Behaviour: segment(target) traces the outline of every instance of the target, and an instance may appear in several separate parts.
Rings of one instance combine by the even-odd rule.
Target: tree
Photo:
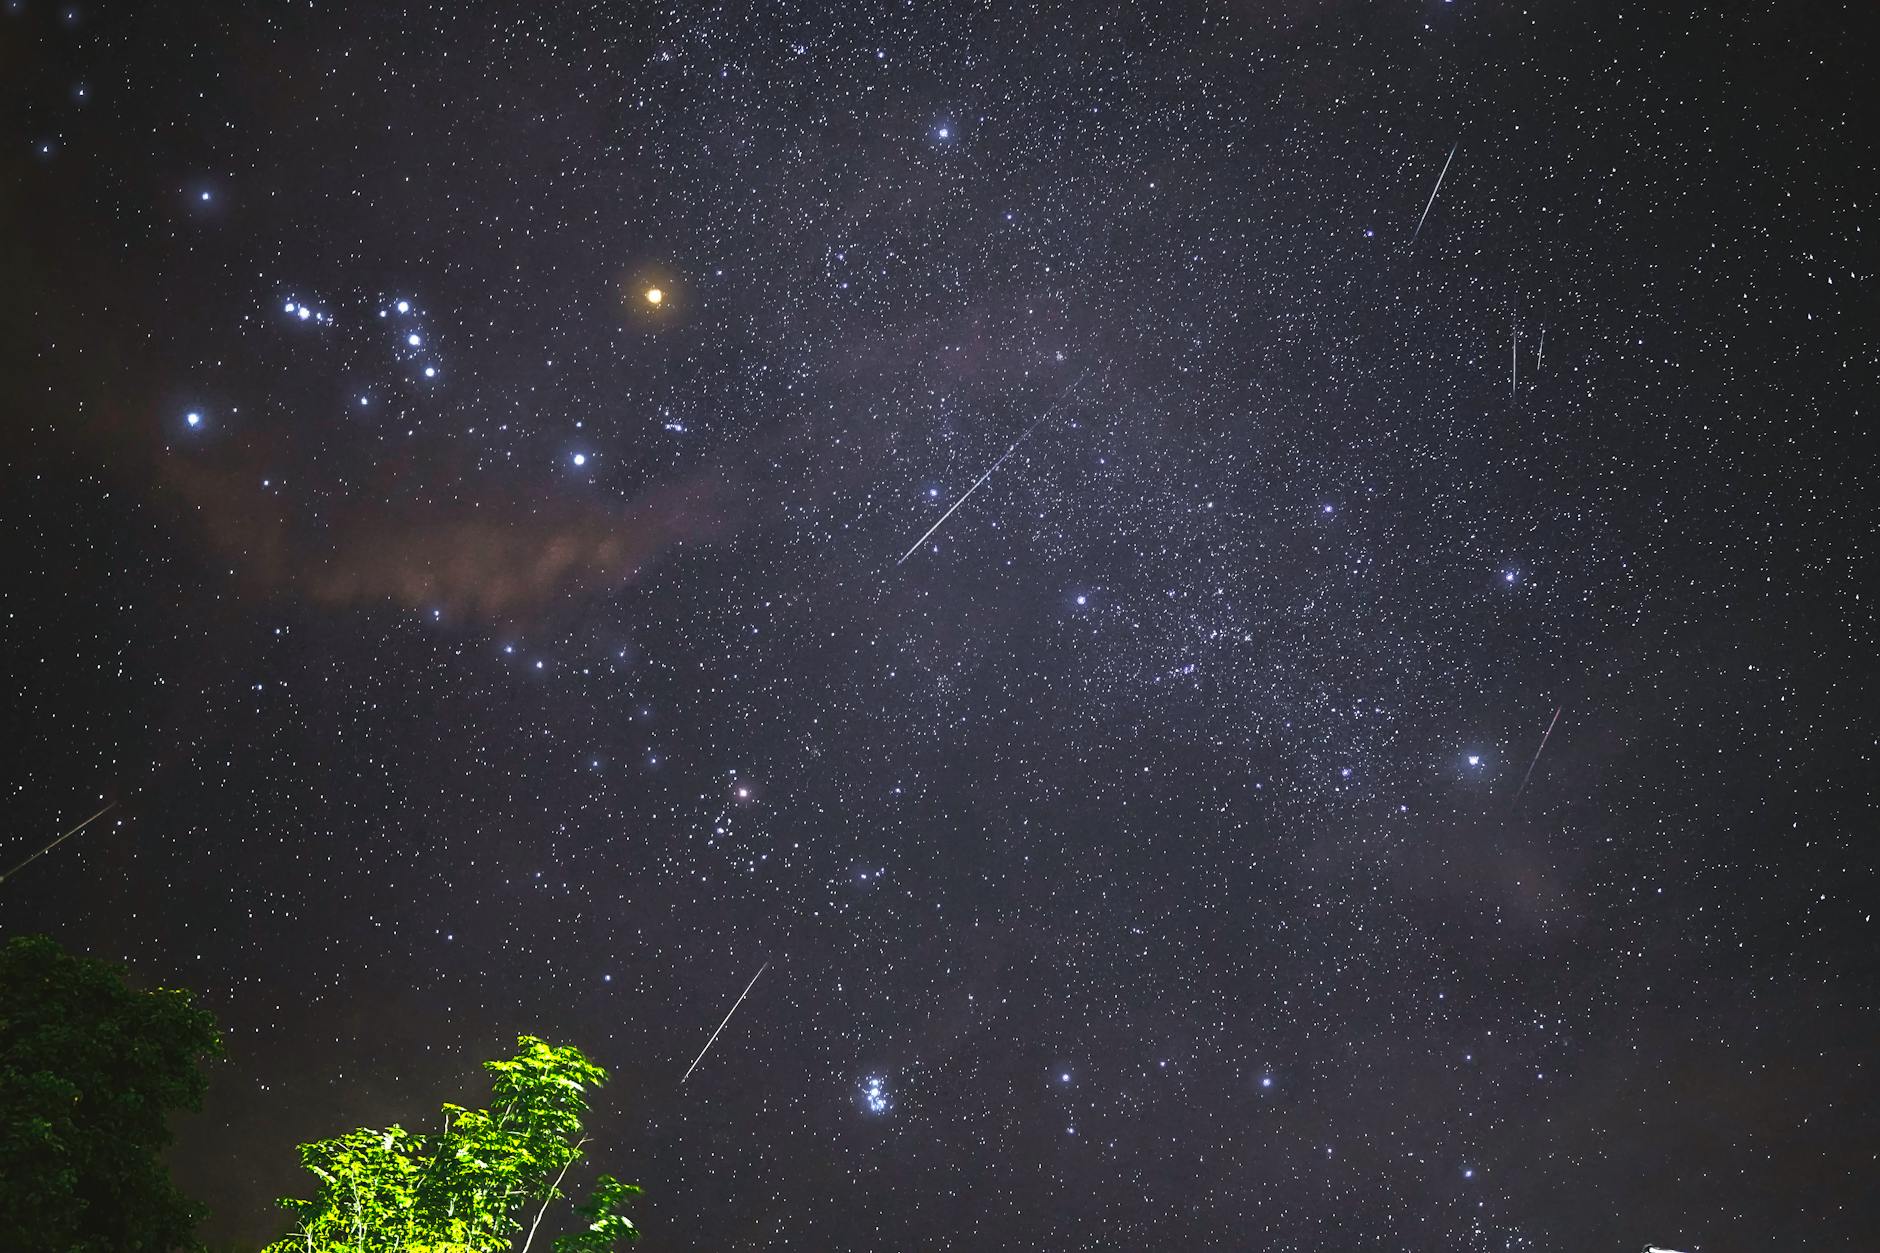
[[[171,1140],[166,1117],[173,1110],[198,1108],[206,1085],[198,1064],[221,1050],[212,1014],[194,1007],[188,992],[171,989],[137,991],[128,986],[121,967],[66,952],[47,936],[16,937],[0,949],[0,1232],[6,1248],[27,1253],[162,1253],[202,1248],[193,1235],[203,1210],[176,1191],[157,1155]]]
[[[294,1215],[295,1229],[266,1253],[493,1253],[510,1249],[519,1234],[527,1251],[567,1172],[581,1156],[587,1090],[606,1081],[606,1073],[572,1046],[555,1046],[525,1035],[514,1058],[483,1063],[494,1077],[490,1107],[485,1111],[444,1104],[440,1133],[417,1136],[396,1125],[383,1130],[359,1129],[337,1138],[300,1145],[300,1161],[321,1181],[312,1199],[280,1202]],[[640,1190],[603,1174],[589,1203],[575,1209],[589,1224],[585,1231],[556,1240],[556,1253],[604,1253],[618,1241],[638,1239],[638,1229],[615,1209]]]

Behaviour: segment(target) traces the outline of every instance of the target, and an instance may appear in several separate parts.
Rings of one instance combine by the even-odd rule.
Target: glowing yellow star
[[[645,298],[648,303],[656,306],[662,303],[664,299],[664,294],[663,290],[657,287],[649,287],[645,293]]]

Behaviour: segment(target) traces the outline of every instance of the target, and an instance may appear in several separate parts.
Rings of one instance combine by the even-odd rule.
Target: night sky
[[[1705,7],[1312,0],[1187,5],[102,3],[8,0],[0,24],[0,312],[10,863],[110,800],[115,811],[5,885],[0,920],[196,991],[227,1031],[205,1111],[180,1125],[175,1176],[214,1210],[206,1235],[253,1245],[285,1229],[272,1198],[308,1190],[293,1143],[484,1099],[478,1065],[527,1031],[578,1044],[615,1074],[597,1101],[592,1165],[642,1184],[647,1250],[1747,1250],[1869,1248],[1880,1225],[1872,503],[1879,183],[1863,3]],[[764,972],[688,1081],[685,1070],[759,968]]]

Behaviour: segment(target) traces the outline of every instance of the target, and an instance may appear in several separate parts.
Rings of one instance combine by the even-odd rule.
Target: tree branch
[[[559,1194],[559,1185],[578,1157],[581,1148],[588,1140],[584,1137],[574,1145],[574,1152],[552,1184],[534,1221],[531,1226],[520,1253],[527,1253],[540,1222],[552,1200]]]

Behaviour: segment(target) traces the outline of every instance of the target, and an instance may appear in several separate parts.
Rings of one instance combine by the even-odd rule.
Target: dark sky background
[[[594,1112],[594,1166],[642,1183],[648,1250],[1861,1248],[1877,1228],[1873,464],[1857,450],[1876,409],[1876,168],[1864,4],[1649,7],[1584,3],[844,4],[8,3],[0,29],[0,244],[10,862],[112,799],[112,815],[5,885],[0,920],[198,991],[228,1034],[204,1113],[183,1123],[173,1166],[219,1239],[257,1244],[284,1229],[271,1198],[306,1190],[294,1142],[483,1100],[478,1064],[529,1031],[579,1044],[615,1074]],[[770,964],[689,1082],[680,1077],[750,977]],[[999,467],[923,546],[896,562],[996,462]]]

